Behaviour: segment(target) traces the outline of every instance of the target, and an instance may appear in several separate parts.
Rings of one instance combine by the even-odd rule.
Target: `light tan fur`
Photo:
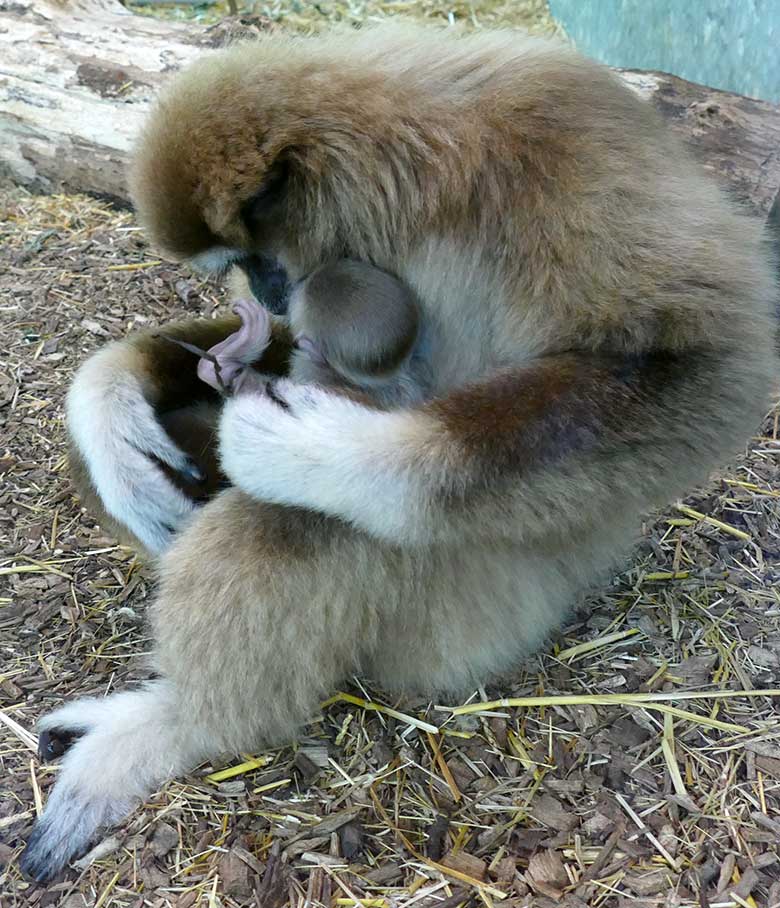
[[[222,467],[236,486],[173,527],[181,530],[160,562],[161,590],[152,615],[162,682],[138,695],[138,706],[120,730],[93,703],[74,704],[49,718],[44,727],[87,730],[67,756],[56,791],[28,850],[27,870],[44,877],[82,846],[95,824],[113,822],[141,791],[221,749],[247,750],[289,738],[316,710],[319,697],[352,672],[365,672],[390,689],[436,691],[468,687],[514,667],[629,550],[641,513],[684,492],[739,448],[765,412],[774,365],[772,307],[776,292],[758,224],[736,210],[645,105],[614,74],[554,44],[503,31],[463,37],[428,28],[385,26],[301,40],[277,35],[211,55],[172,81],[140,142],[132,181],[140,216],[151,238],[175,254],[215,265],[257,250],[280,257],[295,281],[325,261],[346,256],[374,263],[406,283],[418,299],[434,398],[414,407],[384,412],[326,390],[277,381],[274,394],[228,402],[219,429]],[[173,351],[148,337],[124,342],[143,356],[144,394],[160,405],[167,393],[160,366]],[[147,482],[134,472],[114,498],[131,508]],[[112,776],[97,799],[85,766],[96,757]],[[149,742],[161,730],[174,729],[165,769]],[[75,445],[91,470],[102,457]]]

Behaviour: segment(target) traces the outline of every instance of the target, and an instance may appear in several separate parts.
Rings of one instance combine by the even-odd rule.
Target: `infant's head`
[[[293,366],[293,378],[302,381],[332,381],[341,378],[358,387],[369,391],[394,384],[406,373],[418,333],[419,316],[417,304],[411,291],[395,278],[378,268],[352,260],[340,260],[319,268],[293,288],[289,309],[290,324],[298,348]]]

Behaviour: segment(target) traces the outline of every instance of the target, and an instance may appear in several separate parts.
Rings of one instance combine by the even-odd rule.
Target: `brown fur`
[[[330,393],[279,385],[286,409],[262,399],[228,404],[220,430],[223,467],[253,494],[228,489],[199,512],[161,561],[161,595],[153,611],[163,685],[144,700],[140,728],[124,729],[113,788],[138,792],[225,746],[241,750],[290,736],[315,711],[319,696],[351,672],[365,671],[389,687],[431,691],[472,685],[515,665],[628,550],[642,512],[682,493],[739,448],[765,411],[774,370],[772,309],[776,292],[759,225],[735,209],[643,103],[610,72],[556,45],[502,32],[461,37],[429,28],[383,26],[302,40],[277,35],[210,55],[173,80],[138,145],[132,185],[140,217],[152,239],[182,257],[203,254],[212,246],[278,255],[295,281],[329,259],[350,257],[383,267],[410,287],[419,303],[434,399],[408,410],[377,413]],[[40,822],[28,866],[46,868],[73,847],[71,814],[92,794],[79,760],[110,764],[112,736],[80,740],[59,800]],[[188,403],[175,362],[181,354],[148,338],[127,340],[144,362],[127,370],[144,376],[144,391],[159,409]],[[80,714],[77,704],[49,722],[67,725]],[[159,759],[147,748],[156,735],[167,741]]]
[[[430,338],[435,397],[398,427],[398,469],[417,470],[439,507],[427,508],[419,517],[428,536],[443,541],[517,539],[536,546],[576,545],[577,530],[604,520],[604,501],[612,499],[616,528],[705,476],[709,468],[737,447],[764,410],[773,366],[769,309],[774,290],[758,224],[735,210],[641,101],[615,75],[554,44],[499,33],[460,38],[436,30],[389,26],[304,40],[275,36],[206,57],[173,82],[148,125],[136,155],[132,182],[139,213],[152,239],[179,255],[196,255],[216,244],[279,255],[295,280],[337,255],[370,261],[398,276],[415,291]],[[274,588],[281,594],[289,568],[281,551],[270,554],[258,525],[258,560],[276,561]],[[382,681],[403,686],[420,671],[396,666]],[[614,554],[609,540],[593,560],[593,580]],[[226,545],[207,565],[245,563]],[[198,550],[196,529],[177,561],[190,566]],[[197,526],[220,525],[216,505],[202,514]],[[317,571],[352,571],[326,559]],[[413,621],[419,621],[420,597],[410,596]],[[164,583],[164,601],[176,598],[175,586]],[[236,520],[249,501],[235,501]],[[159,637],[179,632],[158,624]]]

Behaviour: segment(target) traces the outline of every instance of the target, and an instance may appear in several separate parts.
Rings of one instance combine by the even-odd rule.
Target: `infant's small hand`
[[[271,323],[269,313],[260,305],[250,299],[241,299],[235,303],[233,310],[241,319],[242,324],[238,330],[208,351],[212,359],[201,358],[198,365],[198,374],[199,378],[220,392],[228,394],[257,390],[260,377],[251,367],[252,363],[258,361],[269,344],[271,336]]]

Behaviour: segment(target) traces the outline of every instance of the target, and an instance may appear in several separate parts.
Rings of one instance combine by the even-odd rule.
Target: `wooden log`
[[[130,13],[116,0],[0,0],[0,173],[37,191],[81,191],[127,203],[125,168],[132,145],[157,90],[168,77],[208,48],[268,29],[270,22],[260,17],[230,18],[213,27],[147,18]],[[716,173],[733,194],[756,213],[766,217],[780,185],[780,106],[702,87],[662,73],[620,71],[631,88],[654,103],[672,127],[689,141],[704,166]]]
[[[87,192],[127,203],[125,171],[130,149],[159,87],[169,76],[204,52],[236,38],[254,35],[271,25],[269,20],[258,17],[231,19],[209,29],[197,24],[159,20],[130,13],[116,0],[0,0],[0,174],[40,192]]]
[[[671,128],[684,139],[705,168],[716,174],[731,193],[757,215],[767,216],[780,187],[780,106],[766,102],[698,85],[665,73],[621,70],[621,74],[628,84],[642,96],[652,101]]]

